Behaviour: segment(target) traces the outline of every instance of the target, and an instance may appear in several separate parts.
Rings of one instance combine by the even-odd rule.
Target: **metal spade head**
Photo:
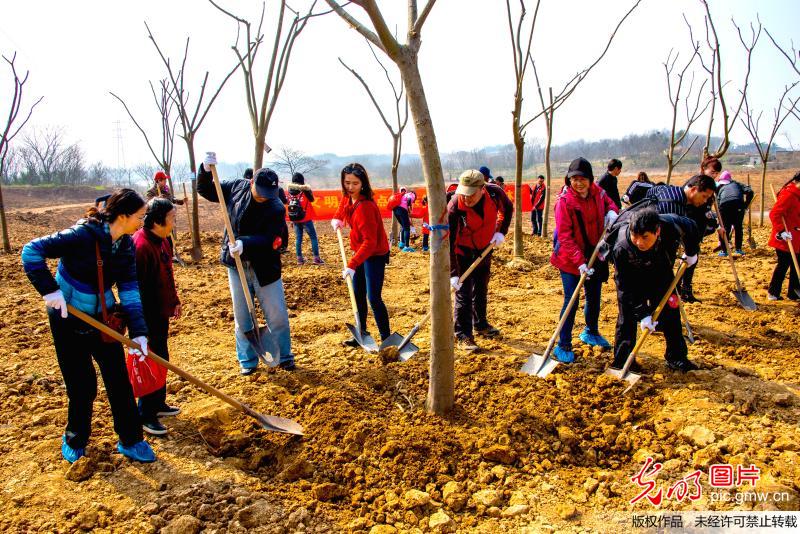
[[[559,362],[557,360],[541,355],[533,353],[522,367],[521,371],[528,374],[535,375],[541,378],[546,378],[557,366]]]
[[[744,309],[748,311],[756,311],[757,307],[751,296],[749,294],[745,289],[740,290],[742,291],[734,290],[733,289],[732,293],[737,300]]]
[[[619,368],[619,370],[610,368],[605,371],[605,374],[612,376],[618,379],[623,380],[629,383],[628,387],[623,391],[623,394],[627,393],[640,379],[641,375],[629,371],[623,375],[623,370]]]
[[[413,357],[420,349],[410,341],[401,347],[404,337],[395,331],[381,343],[380,349],[383,350],[392,346],[398,347],[398,356],[400,361],[406,361]]]
[[[277,365],[280,358],[280,353],[277,348],[277,344],[266,326],[260,326],[258,336],[254,330],[250,330],[244,333],[245,338],[256,353],[260,360],[267,365],[272,366]]]
[[[363,349],[370,353],[377,353],[379,350],[378,346],[374,339],[369,335],[364,335],[354,326],[348,323],[346,325],[352,336]]]
[[[266,430],[271,431],[301,436],[304,435],[303,428],[300,424],[290,419],[284,418],[277,416],[261,414],[247,405],[242,405],[245,412],[258,421],[261,426]]]

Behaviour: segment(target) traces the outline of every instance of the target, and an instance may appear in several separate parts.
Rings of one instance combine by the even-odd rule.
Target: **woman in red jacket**
[[[599,346],[604,349],[611,348],[610,343],[599,334],[598,325],[602,284],[608,279],[608,263],[597,260],[591,270],[587,265],[594,248],[603,235],[604,227],[610,225],[616,217],[617,207],[604,190],[595,184],[590,162],[583,158],[578,158],[570,164],[566,180],[568,186],[555,202],[555,220],[556,224],[554,246],[551,263],[560,270],[563,288],[564,298],[561,314],[562,316],[582,274],[586,271],[587,277],[584,286],[585,303],[584,312],[586,326],[579,339],[590,346]],[[569,363],[575,361],[572,349],[572,332],[577,306],[573,306],[561,331],[559,342],[553,353],[560,362]]]
[[[391,335],[388,312],[381,296],[384,278],[385,268],[389,261],[389,245],[379,208],[373,199],[373,194],[366,169],[361,164],[353,163],[344,167],[341,172],[341,183],[344,197],[331,223],[334,231],[346,225],[350,226],[350,244],[353,254],[342,274],[345,279],[349,276],[352,278],[359,316],[362,329],[365,328],[367,315],[367,300],[372,309],[382,341]],[[352,338],[344,343],[349,346],[358,346],[356,339]]]
[[[778,261],[773,273],[768,292],[768,300],[782,300],[781,293],[783,281],[788,270],[790,272],[788,298],[792,300],[800,300],[800,283],[797,272],[794,267],[789,248],[790,243],[796,254],[800,254],[800,171],[791,180],[784,185],[778,193],[777,200],[769,214],[772,225],[772,231],[769,245],[775,248]]]

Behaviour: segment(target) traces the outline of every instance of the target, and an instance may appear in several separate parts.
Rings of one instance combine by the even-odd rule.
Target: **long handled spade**
[[[684,308],[682,299],[678,295],[678,300],[680,313],[686,330],[686,336],[685,334],[686,341],[690,344],[695,344],[695,339],[687,315]]]
[[[186,188],[186,184],[184,183],[182,184],[184,195],[184,205],[186,210],[187,216],[187,221],[190,241],[193,241],[193,232],[192,225],[191,216],[188,199]]]
[[[720,225],[723,229],[722,236],[725,248],[728,252],[728,256],[731,265],[732,271],[736,286],[736,290],[732,292],[739,303],[746,311],[755,311],[757,307],[751,296],[742,285],[738,276],[735,263],[727,235],[726,227],[721,215],[716,197],[714,195],[713,200],[715,209],[718,216]]]
[[[543,354],[539,354],[533,353],[523,365],[521,371],[528,374],[534,374],[541,378],[546,378],[558,365],[558,360],[550,358],[551,353],[555,345],[555,343],[573,307],[578,300],[580,292],[585,282],[588,277],[585,271],[580,277],[579,281],[555,330],[549,341],[547,346]],[[587,264],[587,268],[591,269],[598,255],[603,239],[600,239],[595,247],[593,252]]]
[[[394,333],[381,343],[381,350],[387,349],[393,346],[397,347],[399,361],[406,361],[415,355],[420,350],[417,346],[410,342],[413,337],[429,319],[432,313],[430,309],[424,317],[417,323],[413,327],[409,334],[404,337],[397,333]],[[494,248],[494,244],[490,244],[459,278],[459,283],[463,283],[474,270],[486,257],[489,253]]]
[[[790,252],[795,271],[798,277],[800,277],[800,267],[798,264],[798,260],[797,255],[794,250],[793,245],[792,239],[791,238],[787,240],[787,245]],[[787,225],[784,217],[782,217],[782,222],[784,227],[784,231],[790,232],[790,230]],[[771,183],[770,188],[772,192],[775,202],[777,202],[777,196],[775,192],[774,188]],[[800,293],[795,292],[799,298],[800,297]]]
[[[280,351],[273,337],[268,325],[260,328],[252,294],[249,289],[246,276],[240,255],[236,254],[230,254],[233,256],[245,299],[253,326],[252,330],[246,331],[244,335],[257,354],[260,360],[267,365],[276,365],[280,358]],[[235,235],[232,229],[220,182],[215,165],[209,165],[221,209],[223,221],[227,232],[229,243],[235,243]]]
[[[209,393],[258,421],[265,430],[297,435],[303,435],[303,427],[293,420],[271,415],[265,415],[256,411],[249,406],[233,398],[200,380],[182,369],[157,355],[149,349],[147,357],[188,381],[197,387]],[[68,311],[78,318],[116,340],[127,347],[139,350],[140,346],[136,343],[88,315],[68,304]]]
[[[757,244],[752,235],[752,198],[747,207],[748,211],[748,244],[751,249],[754,250],[757,248]],[[750,176],[748,172],[747,177],[747,183],[750,187]],[[774,196],[774,189],[773,194]]]
[[[628,382],[629,386],[622,392],[624,394],[633,387],[634,384],[640,380],[641,375],[629,371],[630,367],[650,332],[647,328],[643,333],[639,338],[621,370],[610,368],[605,371],[606,374]],[[667,291],[659,303],[652,315],[652,319],[655,323],[657,320],[687,267],[687,264],[682,260],[679,264],[677,272]]]
[[[346,325],[356,342],[369,353],[377,353],[379,349],[374,339],[369,335],[362,335],[362,328],[355,296],[352,277],[348,276],[346,279],[352,310],[354,314],[355,327],[347,322]],[[345,250],[341,229],[337,229],[337,235],[341,255],[344,266],[347,267],[347,256]]]

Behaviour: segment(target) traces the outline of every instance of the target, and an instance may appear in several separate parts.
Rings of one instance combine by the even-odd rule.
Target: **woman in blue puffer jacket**
[[[91,431],[92,405],[97,393],[97,379],[91,358],[97,362],[105,385],[119,441],[117,448],[122,454],[137,461],[152,462],[156,458],[148,443],[143,440],[143,430],[126,369],[124,351],[120,342],[103,342],[99,332],[68,313],[67,304],[97,318],[103,318],[99,293],[98,265],[102,264],[104,285],[102,289],[107,307],[111,308],[116,302],[111,286],[116,284],[122,309],[126,316],[130,336],[147,352],[147,333],[136,275],[135,252],[131,236],[141,226],[145,211],[145,201],[132,189],[121,189],[109,196],[103,208],[91,208],[86,217],[70,228],[32,241],[22,248],[22,261],[26,275],[45,301],[58,362],[66,387],[69,403],[66,429],[62,441],[62,456],[71,463],[83,456]],[[54,278],[46,262],[47,257],[60,259]]]

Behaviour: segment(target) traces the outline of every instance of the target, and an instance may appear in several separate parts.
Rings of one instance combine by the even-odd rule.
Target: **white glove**
[[[787,241],[792,239],[792,235],[789,231],[784,231],[777,235],[778,239],[782,240]]]
[[[490,241],[490,245],[491,244],[495,245],[495,247],[498,247],[503,244],[505,240],[505,236],[503,234],[499,232],[495,232],[493,236]]]
[[[652,316],[647,316],[640,321],[640,327],[643,332],[648,331],[651,333],[655,331],[658,324],[658,321],[653,322]]]
[[[586,274],[587,279],[591,277],[594,273],[595,272],[593,268],[588,268],[587,264],[583,263],[585,264],[580,265],[578,270],[581,275]]]
[[[228,247],[230,254],[235,255],[240,255],[243,250],[243,242],[237,239],[234,243],[229,242]]]
[[[455,276],[454,276],[450,278],[450,283],[453,288],[457,291],[461,289],[462,285],[463,284],[459,282],[459,277]]]
[[[212,165],[216,166],[217,164],[216,152],[206,152],[206,155],[203,162],[204,168],[209,171],[209,166]]]
[[[344,228],[344,223],[342,220],[336,219],[332,219],[331,221],[331,225],[334,231],[334,232],[340,229]]]
[[[686,262],[688,268],[696,264],[698,260],[698,256],[695,254],[696,255],[688,256],[684,255],[682,259]]]
[[[60,314],[62,318],[67,318],[68,314],[67,305],[63,294],[60,289],[53,292],[43,296],[46,306],[55,309],[60,310]]]
[[[610,211],[605,215],[604,222],[606,228],[610,227],[618,217],[618,213],[611,211]]]
[[[410,235],[415,236],[417,235],[417,230],[415,226],[411,226],[410,229]]]
[[[348,275],[352,280],[356,271],[348,267],[345,267],[342,272],[342,275],[343,279],[347,279]]]
[[[133,338],[132,341],[140,346],[141,350],[138,350],[133,348],[129,348],[129,352],[135,355],[140,356],[140,361],[143,361],[145,356],[148,354],[148,342],[147,337],[143,336],[138,336],[140,337]]]

